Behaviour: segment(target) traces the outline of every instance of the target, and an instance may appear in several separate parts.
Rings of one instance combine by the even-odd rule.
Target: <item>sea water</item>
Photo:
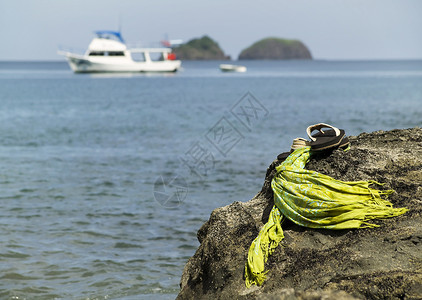
[[[199,246],[195,233],[208,218],[213,209],[238,201],[248,201],[261,189],[267,167],[280,152],[288,151],[293,138],[306,136],[306,127],[321,121],[345,129],[347,135],[356,135],[362,132],[422,126],[422,61],[243,61],[249,70],[245,73],[223,73],[218,69],[219,62],[183,62],[183,69],[173,74],[73,74],[65,62],[0,62],[0,299],[175,299],[184,265]]]

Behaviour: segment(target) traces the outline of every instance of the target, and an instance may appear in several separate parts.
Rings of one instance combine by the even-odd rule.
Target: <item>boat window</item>
[[[145,61],[145,57],[144,53],[140,52],[135,52],[131,53],[131,56],[133,60],[137,62],[141,62]]]
[[[111,51],[107,54],[110,56],[124,56],[124,52],[122,51]]]
[[[150,55],[151,60],[154,61],[163,61],[164,59],[163,53],[161,52],[151,52]]]
[[[100,51],[93,51],[89,53],[89,56],[104,56],[105,54],[104,52]]]

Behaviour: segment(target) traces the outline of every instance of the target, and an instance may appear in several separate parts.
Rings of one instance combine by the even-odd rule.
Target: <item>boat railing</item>
[[[130,43],[126,43],[126,45],[129,50],[134,49],[146,48],[150,49],[152,48],[156,49],[160,48],[169,48],[167,47],[163,47],[163,45],[159,42],[150,43],[138,42],[128,42]],[[170,47],[169,49],[171,49]]]
[[[80,55],[84,55],[86,53],[86,49],[70,47],[65,46],[61,45],[59,45],[58,48],[58,52],[59,54],[70,53]]]
[[[145,47],[145,43],[141,42],[130,42],[126,43],[126,45],[127,49],[137,48],[141,48]]]
[[[161,53],[166,52],[164,53],[169,53],[173,50],[169,48],[128,48],[128,52],[129,51],[133,53],[143,53],[147,52],[152,53]]]

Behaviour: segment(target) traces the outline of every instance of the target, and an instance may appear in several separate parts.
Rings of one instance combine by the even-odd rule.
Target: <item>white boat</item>
[[[244,66],[239,65],[225,64],[220,64],[220,70],[224,72],[246,72],[247,70],[248,69]]]
[[[181,61],[175,59],[175,55],[170,48],[128,48],[125,43],[120,33],[116,31],[96,31],[96,36],[91,42],[87,50],[83,55],[65,51],[59,51],[59,54],[64,55],[73,71],[79,73],[102,72],[175,72],[181,67]]]

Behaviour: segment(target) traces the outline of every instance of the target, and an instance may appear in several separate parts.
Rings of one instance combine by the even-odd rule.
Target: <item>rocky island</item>
[[[343,181],[372,180],[385,183],[384,189],[393,189],[397,191],[388,197],[395,207],[406,207],[410,210],[403,215],[395,218],[373,221],[381,227],[347,230],[328,230],[304,228],[287,221],[282,224],[285,238],[266,262],[267,279],[262,286],[245,287],[244,269],[249,247],[268,217],[274,203],[271,181],[275,174],[275,167],[282,162],[277,159],[268,167],[262,190],[249,202],[236,202],[213,211],[209,219],[199,230],[197,234],[200,245],[193,257],[187,262],[180,283],[181,289],[177,299],[366,299],[422,299],[422,128],[414,128],[402,130],[382,131],[363,133],[356,137],[350,137],[351,147],[350,151],[335,150],[329,154],[317,156],[306,165],[307,169],[317,171]]]
[[[302,41],[277,38],[265,38],[255,43],[241,52],[238,59],[241,60],[254,60],[258,59],[277,60],[306,59],[313,59],[310,50],[301,42]]]
[[[175,53],[177,58],[181,60],[229,60],[230,56],[225,55],[223,51],[216,42],[207,36],[204,36],[200,38],[193,39],[186,43],[173,49],[174,53]]]

